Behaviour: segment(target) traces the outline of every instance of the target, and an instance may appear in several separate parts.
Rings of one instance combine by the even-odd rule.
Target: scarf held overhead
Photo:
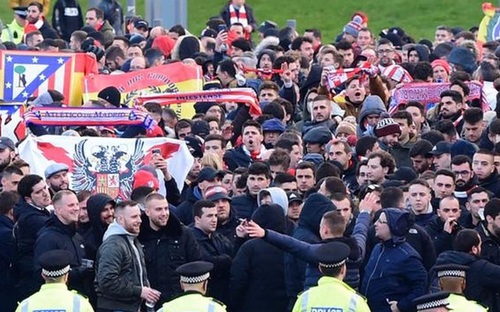
[[[157,102],[161,105],[169,105],[194,102],[215,102],[219,103],[224,102],[234,102],[246,104],[250,106],[250,114],[255,115],[261,115],[262,113],[259,102],[253,89],[249,88],[235,88],[231,89],[213,90],[202,91],[158,94],[144,95],[136,98],[136,102],[140,105],[149,102]]]
[[[103,126],[101,125],[116,126],[122,125],[129,126],[138,125],[148,129],[153,129],[156,124],[149,114],[140,110],[130,109],[74,108],[69,107],[57,108],[49,108],[35,107],[24,114],[24,120],[27,125],[31,124],[45,126]]]

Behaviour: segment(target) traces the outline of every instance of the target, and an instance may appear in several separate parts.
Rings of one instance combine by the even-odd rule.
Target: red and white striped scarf
[[[230,22],[231,26],[232,25],[236,23],[240,23],[242,24],[244,28],[249,25],[248,24],[247,16],[244,4],[239,8],[237,12],[233,4],[229,4]]]

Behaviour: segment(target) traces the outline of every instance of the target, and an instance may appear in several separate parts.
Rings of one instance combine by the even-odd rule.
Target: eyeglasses
[[[459,209],[460,208],[441,208],[441,210],[445,213],[453,212],[454,213],[458,213]]]
[[[469,171],[454,171],[454,174],[457,176],[462,176],[462,177],[470,175],[472,173]]]

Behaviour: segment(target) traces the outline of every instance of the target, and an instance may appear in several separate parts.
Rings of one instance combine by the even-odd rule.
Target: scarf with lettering
[[[141,126],[148,130],[153,130],[156,125],[155,121],[150,117],[148,113],[134,109],[122,109],[88,108],[66,107],[35,107],[24,113],[24,120],[27,125],[31,124],[43,126],[131,126]]]
[[[173,93],[157,94],[143,95],[136,98],[136,104],[140,105],[149,102],[157,102],[161,105],[167,105],[198,102],[215,102],[219,103],[224,102],[230,102],[243,103],[250,106],[250,114],[255,115],[261,115],[262,113],[256,94],[251,88],[234,88],[230,89],[213,90],[201,91]]]

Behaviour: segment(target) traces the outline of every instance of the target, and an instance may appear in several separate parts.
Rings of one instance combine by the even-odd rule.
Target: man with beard
[[[379,184],[377,185],[383,184],[386,180],[386,176],[394,172],[395,166],[395,162],[392,156],[389,153],[381,151],[383,152],[375,152],[370,154],[367,160],[367,164],[368,168],[367,173],[369,181],[374,184]]]
[[[377,48],[378,63],[378,67],[381,72],[387,67],[391,65],[395,64],[394,58],[395,56],[395,50],[393,44],[387,39],[383,38],[379,40]]]
[[[180,220],[170,213],[169,204],[163,195],[156,193],[150,193],[145,200],[145,212],[147,217],[141,225],[141,232],[138,238],[144,247],[146,266],[150,283],[153,288],[158,289],[161,293],[160,299],[156,304],[156,308],[160,307],[163,303],[182,293],[179,282],[179,276],[175,271],[179,266],[192,261],[200,260],[201,255],[198,245],[192,232],[179,221]]]
[[[451,161],[451,148],[452,144],[448,142],[442,141],[443,142],[438,142],[434,147],[430,153],[434,156],[433,161],[434,168],[435,170],[446,169],[450,169]]]
[[[218,220],[216,232],[217,232],[223,235],[231,241],[235,240],[236,234],[236,228],[238,225],[238,220],[236,217],[236,212],[232,209],[231,204],[231,197],[228,196],[228,191],[224,187],[220,186],[214,186],[209,188],[206,192],[206,196],[207,200],[212,201],[215,205],[217,209],[217,218]]]
[[[51,197],[55,195],[54,194],[61,190],[68,190],[69,186],[69,179],[68,175],[69,168],[66,164],[60,163],[56,163],[49,165],[46,169],[44,173]]]
[[[374,129],[374,133],[377,137],[379,141],[379,146],[382,150],[387,151],[391,148],[397,145],[399,137],[402,133],[400,125],[392,118],[386,118],[379,121]]]
[[[44,39],[58,39],[59,37],[57,33],[50,25],[45,19],[42,13],[43,11],[43,5],[38,2],[31,2],[28,7],[28,11],[27,20],[29,24],[25,28],[25,32],[26,34],[31,31],[39,30],[41,33]]]
[[[248,175],[246,185],[246,193],[233,197],[232,201],[232,205],[236,212],[239,218],[250,218],[253,213],[258,207],[257,196],[261,190],[270,186],[272,175],[268,166],[264,163],[260,162],[256,162],[251,165],[248,170]]]
[[[498,178],[498,173],[495,166],[494,161],[494,154],[491,150],[485,149],[481,149],[475,153],[473,157],[472,167],[475,175],[478,179],[478,184],[493,193],[496,197],[500,197],[500,181]]]
[[[469,191],[476,187],[477,183],[472,168],[472,161],[468,156],[464,155],[458,155],[452,158],[451,165],[451,171],[455,174],[456,178],[455,185],[455,190],[454,195],[460,202],[462,206],[466,203],[469,195]]]
[[[412,126],[413,122],[413,118],[410,112],[404,111],[398,111],[391,116],[400,127],[401,133],[398,138],[398,142],[391,149],[390,147],[390,152],[393,156],[396,162],[397,167],[411,167],[412,163],[409,154],[410,149],[414,145],[415,141],[415,137],[412,136],[410,132],[411,131],[410,127]]]
[[[483,222],[479,223],[476,229],[481,237],[482,244],[481,253],[481,257],[497,265],[500,265],[500,199],[494,198],[485,205],[484,212],[484,216],[485,220]]]
[[[15,149],[15,145],[13,141],[9,138],[7,137],[0,137],[0,174],[7,166],[11,165],[16,156]]]
[[[473,229],[475,228],[479,231],[480,226],[481,228],[482,221],[485,217],[484,216],[484,211],[485,207],[492,197],[491,193],[485,189],[481,187],[474,187],[468,192],[469,196],[467,201],[465,205],[467,210],[469,213],[467,217],[462,224],[465,228],[469,228]]]
[[[458,91],[450,90],[445,90],[440,95],[440,102],[438,107],[439,113],[438,121],[444,120],[448,120],[452,121],[455,127],[457,133],[462,133],[462,130],[464,122],[463,117],[464,101],[462,95]]]
[[[336,121],[331,118],[332,113],[332,109],[331,102],[326,95],[318,95],[313,99],[312,110],[312,121],[304,123],[302,131],[304,134],[309,130],[314,127],[323,126],[327,128],[332,132],[334,132],[337,125]]]
[[[433,147],[432,143],[424,139],[420,139],[413,145],[409,152],[410,159],[411,159],[413,168],[419,175],[426,171],[430,169],[432,164],[433,158],[430,152],[432,151]]]

